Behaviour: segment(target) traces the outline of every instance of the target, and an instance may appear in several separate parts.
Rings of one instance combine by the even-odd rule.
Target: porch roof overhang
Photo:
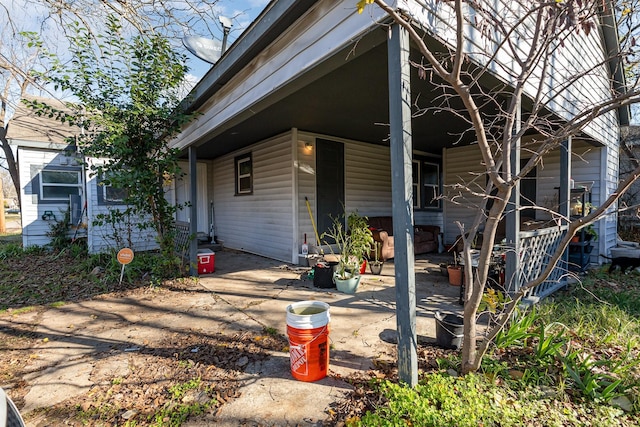
[[[384,145],[389,145],[389,92],[387,62],[388,58],[387,47],[388,31],[373,21],[369,32],[315,67],[264,99],[257,100],[251,107],[222,125],[207,130],[206,134],[195,142],[198,159],[212,159],[295,128],[317,134]],[[197,111],[259,52],[267,46],[318,0],[290,1],[286,0],[271,3],[249,29],[238,39],[192,91],[187,111]],[[430,113],[412,119],[413,149],[439,155],[443,148],[460,143],[470,143],[475,139],[467,122],[448,113],[434,114]],[[424,107],[432,105],[441,93],[430,79],[419,79],[414,68],[412,78],[413,101]]]
[[[389,145],[389,102],[387,28],[379,22],[372,21],[367,33],[303,74],[298,76],[262,99],[256,99],[252,105],[225,122],[209,128],[196,140],[189,144],[196,149],[198,159],[213,159],[296,128],[300,130],[321,135],[384,145]],[[184,106],[187,111],[198,111],[239,72],[245,69],[258,54],[266,49],[292,25],[313,7],[319,0],[280,0],[271,2],[254,22],[234,43],[191,92]],[[412,120],[413,150],[441,155],[443,148],[474,143],[475,137],[471,123],[449,112],[433,110],[419,116],[414,113],[420,108],[433,106],[442,101],[442,88],[434,77],[419,78],[416,67],[412,67],[411,86],[414,116]],[[485,88],[503,86],[505,82],[486,72],[480,80]],[[425,40],[437,51],[444,52],[448,51],[436,38],[426,35]],[[450,107],[463,111],[462,104],[451,96],[447,101]],[[522,98],[522,115],[526,116],[531,100]],[[614,82],[619,81],[619,68],[610,63]],[[628,109],[620,108],[618,112],[620,121],[624,123]],[[411,59],[420,62],[421,54],[412,48]],[[609,48],[612,42],[612,31],[604,34]],[[581,134],[588,141],[592,140],[585,134]]]

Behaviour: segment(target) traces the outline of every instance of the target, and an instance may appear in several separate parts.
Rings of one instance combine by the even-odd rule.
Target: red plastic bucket
[[[289,342],[291,372],[293,377],[298,380],[308,382],[316,381],[326,377],[329,364],[329,305],[319,301],[303,301],[287,306],[287,331]]]

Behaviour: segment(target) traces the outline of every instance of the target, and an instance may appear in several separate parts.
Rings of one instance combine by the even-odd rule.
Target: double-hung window
[[[52,201],[57,200],[64,200],[68,201],[70,195],[81,195],[81,180],[80,171],[66,170],[42,170],[40,173],[40,196],[42,200],[48,200]]]
[[[430,161],[421,159],[414,159],[412,164],[413,168],[413,202],[414,208],[419,210],[426,209],[438,210],[441,209],[441,201],[439,198],[441,194],[441,183],[440,164],[434,161]]]
[[[253,190],[253,177],[252,158],[251,153],[249,153],[235,158],[235,191],[236,195],[241,195],[252,194]]]

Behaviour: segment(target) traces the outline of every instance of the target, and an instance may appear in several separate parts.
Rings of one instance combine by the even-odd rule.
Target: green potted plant
[[[343,292],[350,293],[355,293],[360,280],[360,268],[366,256],[371,250],[373,243],[374,243],[372,233],[368,226],[368,221],[367,217],[360,216],[357,212],[352,212],[347,215],[345,214],[341,217],[333,218],[332,225],[329,231],[323,233],[321,237],[322,242],[331,248],[332,253],[338,257],[338,263],[334,275],[334,279],[337,289]],[[335,254],[333,247],[337,248],[339,254]],[[346,228],[344,224],[346,218]]]
[[[585,228],[585,240],[589,241],[594,240],[592,241],[597,241],[598,237],[598,234],[594,226],[591,224]]]

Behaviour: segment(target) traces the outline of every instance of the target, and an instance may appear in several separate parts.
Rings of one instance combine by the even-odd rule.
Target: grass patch
[[[460,365],[458,356],[439,360],[437,370],[422,375],[418,386],[412,389],[391,380],[373,380],[355,391],[370,400],[367,410],[355,411],[345,422],[347,426],[390,426],[409,425],[432,426],[583,426],[587,425],[638,426],[640,417],[640,294],[637,275],[617,276],[595,272],[578,284],[545,300],[534,309],[520,315],[497,337],[493,351],[484,357],[480,372],[462,377],[449,376],[450,369]]]

